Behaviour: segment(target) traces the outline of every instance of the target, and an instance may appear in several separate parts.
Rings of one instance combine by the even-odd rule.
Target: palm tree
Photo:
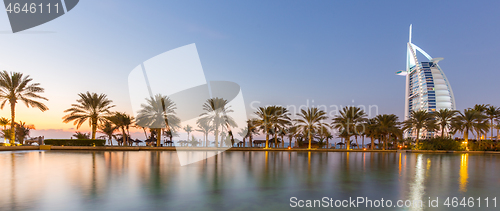
[[[246,128],[241,129],[239,133],[238,131],[238,136],[239,134],[242,138],[243,136],[243,147],[245,147],[246,141],[245,139],[248,137],[248,131],[249,133],[248,128],[249,127],[244,127]]]
[[[496,126],[495,124],[495,128],[497,131],[497,136],[496,140],[498,141],[500,137],[500,132],[499,134],[500,130],[500,123],[497,122]]]
[[[340,131],[344,131],[346,132],[347,148],[348,149],[350,149],[350,136],[354,134],[355,135],[357,135],[357,129],[356,129],[358,125],[366,120],[366,114],[361,108],[352,106],[348,106],[350,107],[344,107],[339,113],[339,115],[336,115],[333,119],[332,126]],[[357,139],[356,137],[356,141],[357,143]]]
[[[7,128],[3,129],[2,129],[0,133],[1,135],[1,137],[5,138],[3,139],[7,139],[11,140],[12,138],[13,136],[14,138],[13,130],[10,128],[7,129]],[[10,141],[12,145],[12,143],[14,142]]]
[[[461,122],[460,121],[456,121],[456,116],[455,116],[450,123],[449,129],[450,127],[450,132],[454,137],[457,132],[458,132],[462,133],[464,130],[464,128]],[[458,114],[458,111],[457,112]]]
[[[255,120],[254,124],[261,130],[266,134],[266,145],[265,149],[269,148],[269,135],[274,132],[274,130],[282,125],[286,125],[289,122],[288,111],[287,109],[281,106],[269,106],[265,107],[259,107],[255,113],[259,117]],[[275,134],[275,146],[277,146],[277,138],[276,140],[277,133],[273,133]]]
[[[445,129],[450,123],[454,116],[456,115],[457,111],[449,109],[441,109],[433,114],[437,121],[440,126],[441,130],[441,137],[444,137],[445,133]]]
[[[328,118],[325,112],[315,107],[312,108],[308,108],[307,110],[301,109],[301,113],[297,113],[299,119],[297,119],[297,123],[299,130],[308,136],[309,144],[307,149],[311,149],[312,135],[317,131],[324,127],[327,127],[327,124],[322,121]]]
[[[205,146],[208,147],[209,145],[208,140],[208,136],[214,129],[210,123],[210,122],[205,119],[198,119],[197,122],[198,129],[195,130],[204,134],[204,138]]]
[[[171,131],[178,127],[180,120],[176,115],[175,111],[176,107],[175,103],[168,97],[158,94],[152,97],[146,99],[146,104],[141,104],[141,109],[138,113],[136,122],[139,126],[155,129],[157,137],[157,141],[156,145],[160,147],[161,139],[161,132],[163,128],[166,128],[166,131]]]
[[[78,104],[71,104],[72,107],[64,111],[70,113],[63,117],[63,122],[66,123],[74,121],[74,125],[77,125],[77,130],[85,121],[89,120],[89,124],[91,128],[92,132],[92,139],[95,139],[98,124],[101,124],[107,121],[106,117],[110,114],[110,109],[116,106],[115,105],[111,105],[112,101],[107,99],[107,95],[87,92],[85,93],[80,93],[77,95],[81,98],[77,100]]]
[[[109,121],[107,121],[103,124],[99,125],[98,129],[100,130],[98,132],[102,133],[107,136],[110,146],[113,146],[112,142],[112,138],[116,138],[116,135],[115,137],[114,133],[118,128],[117,126],[113,124]]]
[[[481,113],[483,113],[487,110],[490,105],[488,104],[476,104],[475,106],[474,104],[473,110],[475,110]]]
[[[490,105],[488,104],[478,104],[474,105],[473,109],[481,113],[481,114],[486,115],[486,113],[485,113]],[[479,140],[481,136],[481,135],[486,133],[486,131],[481,130],[484,129],[484,125],[475,125],[478,127],[475,127],[477,136],[478,137],[477,139]],[[482,128],[479,130],[477,129]]]
[[[277,148],[278,146],[278,141],[277,136],[281,136],[282,141],[281,139],[282,144],[284,144],[283,140],[283,136],[286,134],[282,131],[290,124],[290,121],[289,114],[287,109],[281,106],[274,106],[273,118],[273,133],[275,142],[273,147]]]
[[[247,121],[247,127],[248,131],[247,136],[249,139],[249,146],[252,147],[253,147],[253,136],[255,135],[259,135],[258,130],[258,120],[256,119],[250,119],[248,120]]]
[[[210,122],[213,126],[214,130],[215,142],[215,146],[218,147],[218,137],[221,130],[227,129],[227,131],[231,131],[231,127],[237,127],[237,125],[233,118],[228,114],[234,111],[228,105],[229,102],[225,99],[216,97],[217,98],[211,98],[206,101],[203,105],[203,109],[205,112],[200,115],[201,119]],[[221,148],[223,143],[221,140],[220,146]]]
[[[8,129],[6,127],[8,124],[9,126],[10,120],[4,117],[1,117],[0,120],[0,126],[4,127],[3,128],[3,130],[4,130]],[[5,143],[5,139],[4,137],[4,141]]]
[[[30,107],[37,108],[43,112],[49,108],[44,104],[36,100],[39,99],[48,100],[48,99],[39,95],[39,93],[44,93],[44,88],[40,87],[40,83],[31,83],[33,79],[29,75],[23,76],[23,73],[15,72],[14,73],[10,72],[4,71],[0,73],[0,109],[3,109],[7,101],[10,105],[11,111],[11,123],[10,121],[11,128],[15,128],[15,107],[18,100],[23,102],[28,108]],[[15,133],[11,133],[12,137],[10,139],[12,145],[15,141]]]
[[[6,130],[6,126],[9,125],[10,121],[10,120],[4,117],[1,117],[0,120],[0,126],[2,126],[4,130],[5,128]]]
[[[432,130],[433,126],[431,121],[435,121],[433,119],[433,115],[425,110],[420,110],[416,111],[412,111],[410,114],[409,118],[405,121],[404,122],[404,129],[412,129],[416,130],[416,145],[418,145],[420,137],[420,131],[427,126],[429,126],[428,128]]]
[[[298,127],[295,125],[295,121],[294,121],[287,127],[286,132],[288,137],[289,143],[289,147],[291,147],[291,145],[293,138],[297,135],[298,131]]]
[[[485,110],[484,114],[485,113],[487,117],[490,121],[490,125],[491,139],[493,139],[493,134],[494,126],[495,126],[493,121],[498,118],[500,117],[500,108],[494,106],[490,106]]]
[[[380,135],[378,134],[377,133],[377,119],[373,118],[371,119],[366,120],[365,129],[364,134],[365,132],[365,135],[370,137],[371,143],[371,148],[369,149],[373,150],[375,145],[375,143],[374,141],[376,136]]]
[[[466,143],[468,143],[468,139],[469,131],[474,131],[475,128],[477,123],[480,122],[485,119],[485,117],[481,112],[474,109],[465,109],[463,113],[459,111],[457,116],[453,118],[454,124],[453,122],[454,125],[459,124],[462,126],[459,129],[463,132],[464,136],[463,136]]]
[[[90,138],[90,134],[79,132],[77,130],[77,133],[76,131],[74,135],[73,133],[73,137],[75,137],[77,139],[88,139]]]
[[[189,134],[193,131],[193,127],[189,125],[186,125],[183,129],[186,133],[187,131],[187,141],[189,141],[189,136],[190,138]]]
[[[396,115],[392,114],[381,114],[383,115],[378,115],[374,118],[376,127],[376,133],[380,135],[381,139],[379,139],[383,141],[383,150],[385,150],[389,141],[391,136],[397,134],[401,133],[402,135],[402,132],[400,132],[398,117]],[[373,140],[372,143],[373,145]]]
[[[24,139],[27,137],[29,137],[30,131],[35,129],[34,125],[28,125],[24,122],[20,121],[20,123],[15,126],[18,126],[14,129],[16,129],[16,135],[20,144],[23,145],[24,143]]]
[[[134,119],[135,118],[123,112],[114,112],[112,116],[107,117],[108,120],[116,126],[116,127],[121,129],[122,133],[123,145],[126,146],[130,141],[129,127],[133,124]]]
[[[326,126],[319,128],[318,134],[320,138],[320,139],[325,140],[326,140],[325,146],[326,145],[328,149],[329,147],[329,139],[333,137],[330,131],[330,128]]]
[[[179,134],[171,128],[172,129],[166,130],[163,131],[163,135],[167,137],[171,143],[173,143],[172,141],[173,137],[179,137]],[[174,130],[176,128],[175,126]]]

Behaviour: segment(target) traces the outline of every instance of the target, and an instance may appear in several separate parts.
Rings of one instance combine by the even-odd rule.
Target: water
[[[425,207],[395,208],[365,208],[363,204],[354,210],[495,210],[492,197],[500,197],[500,183],[500,155],[435,154],[334,152],[226,152],[204,161],[181,167],[175,152],[152,152],[148,151],[128,152],[117,152],[31,151],[29,152],[0,152],[1,191],[0,200],[0,210],[122,210],[247,210],[251,209],[276,210],[285,210],[290,208],[290,198],[320,200],[325,197],[341,200],[351,197],[367,197],[372,200],[389,199],[395,203],[399,200],[422,200]],[[444,204],[445,197],[482,197],[482,207],[467,207],[447,208]],[[434,199],[439,196],[439,208],[427,208],[428,197]],[[489,208],[485,208],[485,197],[489,197]]]

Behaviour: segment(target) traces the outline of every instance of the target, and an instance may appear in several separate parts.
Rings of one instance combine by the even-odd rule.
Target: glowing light
[[[289,149],[291,149],[290,145],[288,148]]]
[[[468,177],[468,155],[467,153],[463,153],[461,157],[461,162],[459,176],[459,188],[460,192],[465,192],[467,191]]]

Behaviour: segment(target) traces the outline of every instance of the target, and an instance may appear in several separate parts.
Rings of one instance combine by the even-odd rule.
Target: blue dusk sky
[[[0,70],[16,71],[28,74],[45,88],[50,110],[43,113],[36,109],[27,109],[19,103],[17,120],[34,124],[37,128],[33,135],[43,134],[49,137],[67,137],[76,130],[72,124],[62,123],[63,111],[76,101],[78,93],[89,91],[107,94],[117,106],[115,110],[132,112],[128,90],[128,75],[137,65],[159,54],[195,42],[207,81],[233,81],[241,86],[248,113],[252,113],[251,107],[274,104],[285,105],[337,105],[377,105],[379,114],[394,113],[403,119],[405,78],[394,73],[405,68],[409,24],[413,24],[413,42],[434,57],[444,57],[440,64],[454,91],[457,106],[460,110],[478,104],[500,105],[496,92],[500,90],[498,66],[500,25],[500,1],[295,1],[288,0],[278,1],[171,1],[83,0],[70,12],[50,22],[25,31],[12,34],[6,12],[0,12]],[[10,112],[7,107],[0,111],[1,116],[9,117]]]

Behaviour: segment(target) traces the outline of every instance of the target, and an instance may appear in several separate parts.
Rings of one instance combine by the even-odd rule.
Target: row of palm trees
[[[461,111],[447,109],[431,112],[423,110],[411,112],[407,120],[401,122],[395,114],[384,114],[378,115],[373,118],[367,118],[366,114],[361,108],[352,106],[345,107],[335,116],[331,120],[330,124],[325,122],[328,118],[325,112],[315,108],[303,109],[296,114],[297,118],[292,120],[287,109],[281,106],[275,106],[259,107],[255,113],[257,118],[248,120],[248,126],[240,133],[245,138],[249,138],[252,145],[252,138],[260,131],[266,135],[266,149],[269,145],[270,135],[274,136],[274,146],[278,147],[278,135],[283,141],[283,136],[289,137],[289,146],[291,146],[292,139],[296,137],[296,143],[303,138],[308,139],[308,148],[310,149],[314,139],[319,140],[319,144],[326,139],[326,145],[330,146],[328,140],[332,138],[332,131],[336,131],[339,138],[343,139],[347,149],[351,149],[351,138],[354,137],[355,144],[359,149],[358,136],[363,139],[363,147],[365,137],[369,137],[371,141],[370,148],[374,149],[376,139],[381,144],[378,148],[387,149],[389,144],[402,142],[405,132],[417,146],[422,137],[428,138],[437,136],[444,137],[452,137],[461,132],[467,144],[470,131],[475,134],[477,139],[485,136],[489,131],[493,140],[493,130],[500,130],[500,109],[494,106],[481,104]]]
[[[416,145],[422,137],[435,136],[439,133],[441,137],[453,136],[460,132],[467,143],[470,133],[477,139],[487,136],[488,131],[493,140],[493,130],[499,130],[500,108],[491,105],[479,104],[471,108],[460,111],[445,109],[433,112],[421,111],[415,111],[410,114],[407,120],[400,122],[397,116],[393,114],[384,114],[369,118],[361,108],[350,106],[343,109],[327,123],[328,117],[324,111],[314,108],[303,109],[296,114],[297,118],[292,120],[289,111],[281,106],[273,106],[259,107],[255,113],[257,117],[247,121],[247,127],[238,133],[248,139],[251,147],[253,137],[262,132],[266,137],[266,148],[270,147],[269,140],[272,135],[274,141],[273,146],[278,147],[278,137],[288,137],[290,146],[294,137],[297,143],[304,139],[308,140],[308,148],[312,148],[312,142],[314,138],[321,142],[325,141],[328,147],[334,130],[350,150],[352,137],[359,148],[358,137],[362,138],[364,147],[364,137],[370,137],[372,149],[377,138],[383,145],[383,149],[387,149],[388,143],[402,139],[405,133],[414,138]],[[130,143],[130,136],[129,129],[133,127],[142,128],[147,139],[156,138],[156,145],[160,144],[162,134],[170,138],[170,142],[180,126],[180,120],[176,115],[176,105],[170,98],[159,94],[146,99],[146,103],[141,105],[141,110],[136,118],[123,112],[112,112],[111,108],[115,107],[105,94],[87,93],[79,93],[79,99],[66,110],[67,115],[63,117],[63,123],[73,122],[78,128],[87,121],[91,129],[91,138],[95,140],[97,132],[103,133],[109,140],[118,137],[114,132],[119,131],[124,144]],[[37,108],[43,112],[49,109],[41,100],[49,100],[40,95],[44,90],[39,83],[35,83],[31,77],[22,73],[2,71],[0,75],[0,108],[3,109],[6,104],[10,105],[11,114],[10,123],[10,130],[15,131],[24,124],[15,122],[16,113],[15,109],[18,101],[29,107]],[[204,136],[205,147],[209,145],[208,135],[212,133],[215,137],[215,146],[221,146],[229,140],[234,145],[233,128],[237,127],[236,123],[230,115],[233,111],[228,104],[227,100],[220,98],[210,98],[202,105],[204,112],[197,121],[197,131],[202,132]],[[16,139],[16,132],[3,133],[13,144]],[[187,126],[183,129],[189,133],[193,131],[193,127]],[[150,137],[146,132],[146,128],[150,129]],[[219,143],[219,136],[224,140]]]
[[[10,122],[11,122],[8,118],[2,117],[0,117],[0,126],[2,127],[0,130],[0,136],[5,139],[9,140],[10,144],[14,144],[16,140],[20,143],[19,144],[23,145],[25,140],[30,136],[30,132],[35,129],[35,126],[31,124],[27,124],[26,122],[19,121],[14,123],[14,128],[8,127],[6,126],[10,126]],[[11,138],[14,137],[14,139]]]
[[[68,114],[63,117],[63,123],[73,122],[79,129],[83,123],[88,122],[91,129],[91,139],[95,139],[97,132],[103,133],[105,138],[112,144],[112,139],[120,140],[119,144],[127,145],[131,144],[130,134],[129,129],[133,127],[142,129],[146,137],[147,141],[152,142],[156,138],[156,145],[160,146],[162,134],[170,139],[170,143],[172,143],[172,137],[176,135],[176,131],[180,129],[180,124],[181,120],[176,116],[176,104],[169,97],[158,94],[149,98],[145,99],[146,103],[142,104],[140,109],[136,118],[124,112],[114,112],[110,110],[115,107],[105,94],[100,94],[87,92],[78,94],[79,98],[76,103],[71,105],[71,108],[64,111]],[[233,112],[228,104],[227,100],[220,98],[210,98],[202,105],[205,112],[201,114],[197,122],[198,127],[197,131],[204,133],[205,145],[208,146],[208,135],[213,132],[215,136],[215,146],[219,146],[218,140],[218,135],[227,133],[234,144],[234,140],[231,129],[237,126],[233,118],[227,114]],[[183,128],[189,135],[194,129],[188,125]],[[146,129],[150,130],[150,136],[147,135]],[[120,135],[115,134],[116,131],[121,131]],[[219,144],[223,147],[223,141]]]
[[[439,130],[441,137],[453,136],[458,132],[462,133],[467,143],[469,132],[475,132],[478,138],[491,130],[491,135],[493,136],[494,123],[499,121],[500,115],[500,109],[494,106],[486,105],[477,105],[473,108],[463,110],[463,112],[445,109],[430,113],[424,110],[412,112],[407,120],[400,122],[397,116],[393,114],[384,114],[369,118],[361,108],[352,106],[345,107],[327,124],[328,117],[325,112],[315,107],[303,109],[296,114],[297,118],[292,120],[289,111],[283,106],[273,106],[259,107],[255,112],[256,118],[248,120],[246,128],[238,132],[243,138],[243,143],[247,137],[251,147],[253,143],[252,138],[262,132],[266,137],[265,148],[273,147],[279,147],[278,136],[282,138],[281,147],[284,147],[283,137],[288,136],[290,146],[295,137],[297,147],[304,139],[308,141],[308,149],[312,148],[313,140],[318,140],[321,146],[330,146],[329,140],[333,138],[333,131],[338,132],[338,137],[342,139],[347,149],[351,149],[351,138],[354,137],[355,146],[359,147],[358,138],[362,138],[363,142],[361,146],[365,146],[364,139],[368,136],[371,140],[370,148],[374,149],[377,138],[381,149],[387,149],[390,144],[402,140],[404,132],[413,137],[417,146],[422,137],[436,136]],[[115,138],[114,132],[119,129],[124,144],[130,143],[129,127],[143,128],[147,139],[156,138],[156,144],[161,145],[161,134],[170,137],[170,141],[180,127],[180,120],[176,115],[176,107],[174,102],[166,96],[159,95],[146,99],[146,103],[141,105],[141,109],[136,119],[128,114],[121,112],[111,112],[110,109],[114,107],[104,94],[88,93],[79,93],[80,99],[71,108],[65,111],[69,113],[63,118],[65,123],[73,120],[78,129],[86,120],[92,128],[92,139],[95,139],[96,130],[106,135],[108,140]],[[233,128],[237,126],[234,120],[230,115],[232,111],[227,100],[220,98],[210,98],[203,105],[204,112],[197,121],[198,130],[188,125],[183,128],[188,134],[188,139],[191,132],[198,131],[204,133],[204,142],[201,146],[209,146],[208,136],[212,133],[215,138],[214,145],[221,148],[223,144],[234,145]],[[151,136],[147,137],[146,128],[150,128]],[[224,141],[219,143],[219,134]],[[269,143],[272,135],[274,143]]]

